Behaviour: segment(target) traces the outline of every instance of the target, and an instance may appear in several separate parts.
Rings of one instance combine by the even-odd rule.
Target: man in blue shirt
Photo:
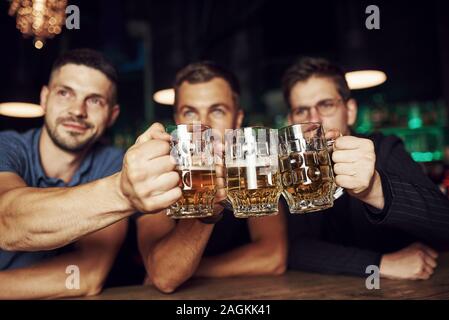
[[[154,213],[175,202],[181,194],[178,184],[179,177],[169,159],[169,135],[165,133],[162,124],[153,124],[124,155],[120,150],[100,144],[99,140],[106,129],[114,124],[120,110],[116,100],[117,75],[113,66],[98,52],[87,49],[69,51],[55,62],[48,85],[41,89],[41,105],[45,111],[44,127],[21,134],[10,131],[0,133],[0,299],[37,298],[50,298],[98,294],[126,234],[128,217],[135,212]],[[55,249],[74,243],[72,248],[59,254]],[[79,287],[75,278],[68,281],[68,277],[79,274]]]

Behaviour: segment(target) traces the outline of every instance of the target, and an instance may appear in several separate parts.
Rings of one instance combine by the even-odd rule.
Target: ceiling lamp
[[[41,117],[45,114],[41,106],[36,104],[17,102],[11,102],[9,103],[0,103],[0,115],[12,117],[23,118],[34,118]]]
[[[353,90],[369,88],[377,86],[383,83],[387,80],[387,76],[384,72],[377,70],[360,70],[358,71],[354,71],[346,73],[345,76],[348,83],[350,89]]]
[[[67,3],[67,0],[12,0],[9,10],[9,15],[12,16],[16,15],[16,26],[25,37],[34,37],[34,45],[37,49],[41,49],[44,45],[46,39],[51,39],[56,35],[61,33],[66,16],[65,11]]]
[[[166,89],[158,91],[153,95],[153,100],[158,103],[161,104],[165,105],[169,105],[173,106],[174,104],[175,98],[175,94],[174,89],[170,88],[168,89]]]

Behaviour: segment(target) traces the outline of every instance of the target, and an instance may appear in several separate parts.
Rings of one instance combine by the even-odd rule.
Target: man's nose
[[[199,118],[201,119],[199,119],[201,123],[202,124],[210,127],[210,123],[209,118],[206,114],[201,114]]]
[[[310,117],[309,121],[312,122],[321,122],[321,118],[319,114],[316,109],[317,108],[311,108],[310,111]]]
[[[85,104],[84,101],[76,101],[70,106],[69,113],[77,117],[87,118],[87,109]]]

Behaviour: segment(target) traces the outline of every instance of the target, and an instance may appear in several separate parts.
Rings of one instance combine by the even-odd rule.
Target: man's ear
[[[355,99],[349,99],[346,105],[347,105],[347,122],[348,126],[350,126],[354,125],[355,122],[357,117],[357,113],[358,107],[357,103]]]
[[[117,104],[112,107],[111,112],[110,118],[107,127],[109,128],[115,123],[120,113],[120,106]]]
[[[236,119],[235,126],[235,128],[241,128],[241,126],[243,122],[244,117],[244,113],[242,109],[239,109]]]
[[[47,102],[49,91],[49,90],[47,86],[43,86],[40,93],[40,105],[44,111],[45,113],[46,111]]]

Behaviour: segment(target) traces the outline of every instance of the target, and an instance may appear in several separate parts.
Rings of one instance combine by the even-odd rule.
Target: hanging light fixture
[[[340,58],[338,62],[347,73],[345,75],[349,88],[352,90],[371,88],[379,85],[383,83],[387,80],[387,76],[384,64],[376,53],[378,49],[375,45],[375,41],[370,41],[374,31],[367,30],[364,24],[360,24],[360,13],[357,7],[347,1],[343,1],[337,8],[336,12],[337,22],[339,26],[337,35],[338,39],[339,53]]]
[[[23,118],[34,118],[41,117],[45,114],[41,106],[36,104],[17,102],[9,102],[7,103],[0,103],[0,115],[12,117]]]
[[[154,101],[160,104],[167,105],[174,105],[175,95],[174,89],[170,88],[169,89],[165,89],[158,91],[155,94],[154,92],[153,99]]]
[[[9,10],[9,15],[12,16],[16,15],[16,26],[25,37],[34,37],[34,45],[37,49],[41,49],[44,45],[46,39],[51,39],[56,35],[61,33],[63,25],[65,21],[65,11],[67,3],[67,0],[12,0]]]
[[[347,72],[345,75],[348,85],[351,90],[355,90],[368,88],[377,86],[383,83],[387,80],[387,76],[383,71],[377,70],[361,70],[357,71]]]

